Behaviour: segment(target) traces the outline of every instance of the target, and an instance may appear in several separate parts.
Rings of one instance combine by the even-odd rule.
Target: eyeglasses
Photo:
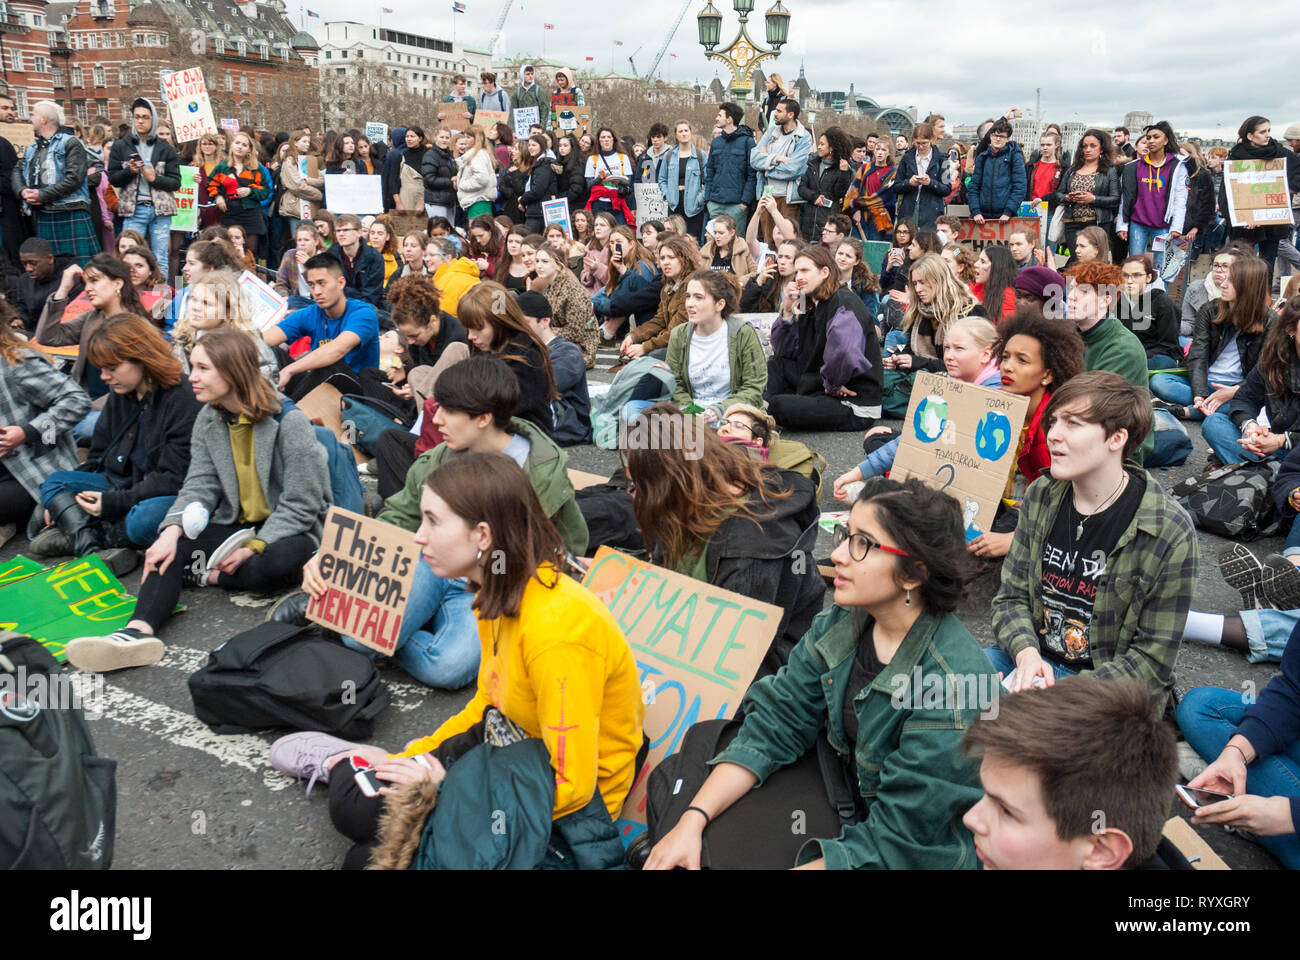
[[[744,420],[734,419],[725,419],[718,422],[718,428],[727,427],[734,429],[742,429],[753,434],[753,426]]]
[[[873,547],[894,555],[904,557],[911,557],[909,553],[874,541],[864,533],[852,534],[845,524],[836,524],[833,531],[834,545],[836,549],[847,540],[849,544],[849,555],[855,561],[863,561]]]
[[[1217,260],[1212,263],[1212,268],[1216,270],[1223,269],[1221,270],[1226,270],[1230,268],[1232,261],[1230,260]]]

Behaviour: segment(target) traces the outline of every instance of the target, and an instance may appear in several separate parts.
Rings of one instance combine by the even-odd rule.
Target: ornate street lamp
[[[732,0],[733,9],[739,14],[740,25],[738,33],[728,46],[714,53],[720,42],[722,15],[710,0],[705,7],[697,16],[699,41],[706,51],[707,58],[724,62],[731,72],[730,90],[735,101],[742,106],[748,99],[752,90],[754,69],[765,60],[778,58],[781,47],[788,41],[790,13],[779,0],[766,13],[766,37],[771,49],[759,46],[747,33],[748,18],[754,9],[754,0]]]

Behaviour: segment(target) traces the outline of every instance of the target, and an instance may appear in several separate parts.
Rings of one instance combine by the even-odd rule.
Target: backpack
[[[116,808],[115,761],[97,756],[82,707],[64,700],[73,696],[72,676],[36,639],[6,631],[0,634],[0,764],[0,865],[8,869],[109,869],[113,858]],[[34,682],[45,681],[39,694],[33,693]]]
[[[589,534],[588,552],[592,554],[603,545],[637,556],[645,556],[645,544],[635,519],[632,499],[627,490],[627,479],[621,467],[606,482],[576,491],[575,500],[585,520]]]
[[[813,451],[801,442],[778,437],[768,445],[768,462],[774,466],[797,473],[809,480],[813,484],[817,502],[821,499],[822,477],[827,465],[825,457]]]
[[[631,361],[616,375],[607,392],[592,399],[591,421],[595,445],[603,449],[616,450],[618,446],[621,412],[644,376],[651,375],[658,379],[662,388],[654,403],[671,398],[676,385],[675,378],[665,361],[644,355]]]
[[[389,694],[369,656],[322,637],[316,628],[269,621],[235,636],[212,650],[208,663],[188,679],[196,717],[218,733],[229,734],[276,727],[323,731],[348,739],[365,739],[373,733],[374,719],[389,704]]]
[[[1261,462],[1245,461],[1224,466],[1181,481],[1172,487],[1171,494],[1188,512],[1198,528],[1227,538],[1247,541],[1276,534],[1282,524],[1271,496],[1271,489],[1281,465],[1276,459]]]
[[[350,394],[341,397],[341,415],[344,428],[351,430],[352,444],[369,456],[375,456],[379,436],[387,430],[398,427],[409,429],[415,421],[405,416],[402,411],[385,401],[358,394]]]

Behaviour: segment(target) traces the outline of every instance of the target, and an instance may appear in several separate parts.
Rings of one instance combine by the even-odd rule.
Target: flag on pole
[[[385,7],[381,7],[381,11],[384,13],[391,14],[394,12],[393,9]]]
[[[595,59],[594,57],[588,56],[584,57],[585,61],[594,61]]]
[[[678,58],[678,55],[674,53],[673,53],[669,55],[671,56],[670,57],[675,59]]]
[[[320,18],[320,14],[316,12],[309,9],[305,10],[307,18]]]
[[[452,6],[453,10],[453,13],[466,13],[466,4],[459,2],[453,2]]]
[[[544,23],[544,29],[549,30],[554,30],[555,28],[553,24],[548,23]]]
[[[615,46],[620,46],[624,45],[622,41],[615,40],[614,42],[613,40]]]

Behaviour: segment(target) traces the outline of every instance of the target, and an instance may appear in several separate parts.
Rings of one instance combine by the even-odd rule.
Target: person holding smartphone
[[[1190,789],[1203,788],[1232,795],[1227,799],[1197,807],[1191,823],[1198,825],[1219,823],[1249,832],[1290,870],[1300,869],[1300,757],[1300,632],[1300,625],[1292,633],[1281,659],[1281,673],[1270,681],[1253,704],[1247,704],[1241,692],[1211,687],[1197,687],[1188,691],[1176,708],[1176,719],[1189,744],[1210,764],[1187,784]]]

